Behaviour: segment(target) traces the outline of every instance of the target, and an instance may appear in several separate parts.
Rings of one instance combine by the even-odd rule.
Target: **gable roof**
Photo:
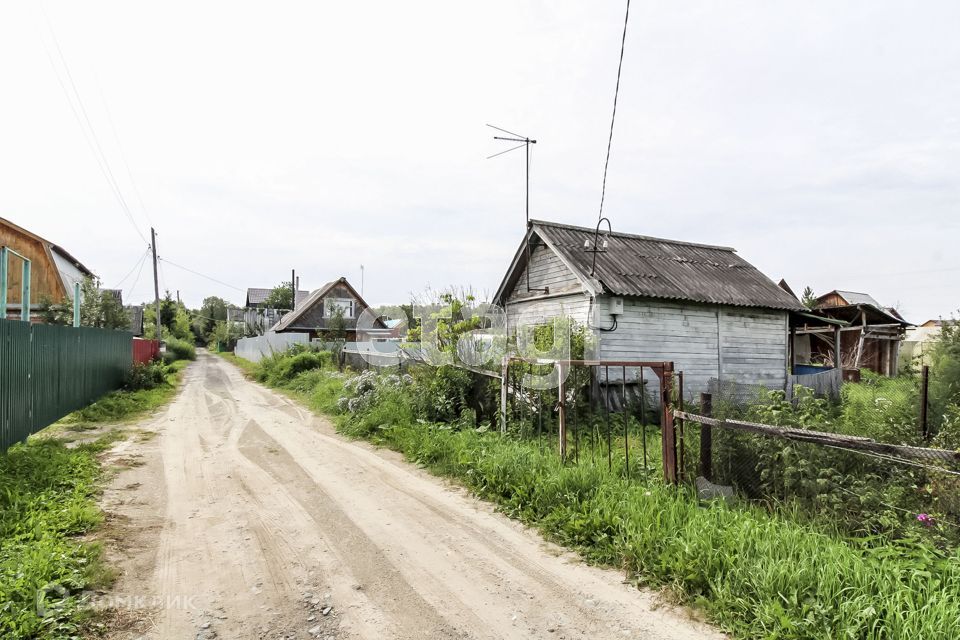
[[[345,286],[359,303],[362,308],[368,308],[369,306],[345,277],[340,277],[339,279],[329,282],[322,287],[312,292],[303,302],[298,305],[297,309],[283,316],[270,330],[273,331],[280,331],[291,328],[295,323],[301,317],[318,302],[325,297],[327,293],[337,285]],[[379,328],[385,328],[382,321],[378,318]]]
[[[542,242],[552,249],[590,293],[648,297],[740,306],[793,310],[803,310],[802,306],[797,300],[736,254],[733,248],[671,240],[618,232],[607,234],[601,231],[600,238],[609,240],[606,250],[595,253],[584,248],[594,244],[595,229],[531,219],[528,232],[494,298],[502,304],[506,300],[522,273],[526,262],[525,244],[528,240],[535,243]],[[595,254],[596,260],[594,275],[590,275]]]
[[[274,288],[247,288],[246,306],[259,304],[263,304],[272,292]],[[310,292],[305,290],[298,290],[296,296],[296,307],[309,297]]]
[[[93,272],[81,263],[64,249],[60,246],[14,223],[7,219],[0,217],[0,223],[10,227],[23,234],[43,244],[51,250],[54,251],[86,275],[94,277]]]
[[[845,300],[848,305],[867,304],[882,310],[884,308],[878,301],[868,294],[864,293],[842,290],[834,290],[817,297],[818,302],[832,295],[836,295]]]

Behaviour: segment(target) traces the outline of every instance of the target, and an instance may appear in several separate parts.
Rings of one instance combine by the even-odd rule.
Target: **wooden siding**
[[[787,312],[691,303],[671,302],[641,298],[624,298],[624,314],[619,316],[617,331],[600,333],[600,352],[603,359],[632,359],[674,361],[676,371],[684,371],[685,395],[689,399],[706,389],[711,378],[748,384],[762,384],[771,388],[783,389],[786,382]],[[609,328],[614,322],[608,312],[608,296],[600,296],[597,302],[597,325]]]
[[[513,302],[508,302],[506,310],[508,330],[511,334],[516,331],[518,322],[521,317],[526,324],[537,324],[546,322],[553,318],[562,316],[570,318],[581,324],[587,324],[590,305],[590,298],[585,294],[574,294],[570,295],[551,297]]]
[[[516,285],[511,294],[509,300],[514,300],[527,297],[544,295],[543,289],[548,287],[550,294],[557,294],[583,290],[582,285],[573,272],[566,267],[556,253],[546,246],[541,244],[531,250],[531,258],[529,266],[522,271]],[[535,291],[527,292],[527,271],[529,267],[530,278],[529,287]]]
[[[7,246],[31,260],[31,303],[35,305],[42,299],[47,298],[55,302],[59,302],[68,296],[51,255],[44,242],[0,221],[0,246]],[[22,273],[21,267],[22,263],[19,259],[11,258],[8,265],[8,303],[20,305],[21,301]]]

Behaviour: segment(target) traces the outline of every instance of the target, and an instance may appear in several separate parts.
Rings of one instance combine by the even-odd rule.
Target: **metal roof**
[[[868,304],[880,309],[885,308],[878,301],[868,294],[864,293],[841,290],[835,290],[831,292],[819,297],[822,298],[834,293],[846,300],[848,304],[852,305],[863,304]]]
[[[262,304],[269,296],[273,290],[272,288],[247,288],[247,306],[251,305]],[[299,290],[297,292],[296,302],[298,305],[309,297],[310,293],[309,291]]]
[[[544,240],[589,288],[616,295],[639,296],[741,306],[794,310],[805,309],[799,302],[738,255],[733,248],[664,239],[618,232],[606,234],[601,229],[600,238],[609,240],[606,249],[596,253],[595,275],[590,276],[594,254],[584,246],[593,247],[595,229],[536,220],[532,220],[530,232]]]

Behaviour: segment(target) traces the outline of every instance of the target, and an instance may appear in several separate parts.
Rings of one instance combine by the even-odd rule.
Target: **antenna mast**
[[[512,137],[493,136],[494,140],[520,143],[515,146],[487,157],[488,160],[523,147],[525,152],[525,236],[530,230],[530,145],[538,141],[487,123],[486,126],[510,135]],[[529,279],[530,247],[530,240],[528,236],[526,243],[527,265],[526,274],[528,292],[536,291],[549,292],[548,288],[531,288]]]

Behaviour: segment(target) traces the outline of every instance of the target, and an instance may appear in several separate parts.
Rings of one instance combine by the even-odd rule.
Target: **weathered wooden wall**
[[[641,359],[651,361],[673,361],[675,370],[684,372],[684,391],[688,399],[707,389],[710,378],[743,384],[761,384],[769,388],[784,389],[787,375],[787,313],[778,311],[637,298],[624,298],[624,314],[618,316],[617,331],[600,333],[600,352],[603,359]],[[608,299],[601,295],[596,304],[598,326],[611,327],[614,319],[608,314]]]

